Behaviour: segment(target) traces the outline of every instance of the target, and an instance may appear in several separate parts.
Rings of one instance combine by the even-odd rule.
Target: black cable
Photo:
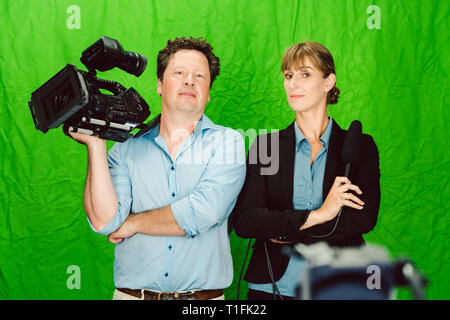
[[[240,286],[242,277],[246,262],[249,250],[251,246],[252,239],[250,237],[249,241],[245,255],[244,260],[240,273],[238,281],[237,298],[237,300],[239,300],[240,292]]]
[[[334,233],[335,230],[338,224],[341,214],[343,207],[341,207],[337,216],[337,219],[333,228],[332,231],[327,234],[323,235],[314,235],[307,233],[308,236],[315,238],[322,238],[327,237]],[[347,163],[346,166],[345,173],[345,177],[348,177],[348,175],[350,167],[350,163]]]
[[[280,300],[283,300],[283,298],[274,280],[272,269],[268,253],[266,242],[264,242],[264,246],[266,255],[266,260],[269,273],[273,286],[273,292],[274,300],[276,300],[276,297],[275,292],[280,298]]]
[[[316,235],[308,234],[308,236],[315,238],[322,238],[327,237],[334,233],[335,230],[339,221],[342,210],[342,207],[341,207],[339,212],[337,218],[336,222],[332,230],[332,231],[327,234],[323,235]]]

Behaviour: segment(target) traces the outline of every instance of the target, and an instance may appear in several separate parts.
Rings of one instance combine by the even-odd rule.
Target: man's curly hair
[[[175,40],[168,40],[166,47],[161,50],[158,55],[157,60],[157,77],[163,82],[163,75],[168,65],[169,61],[173,54],[180,50],[195,50],[203,53],[206,57],[208,61],[210,74],[210,89],[215,79],[219,75],[220,71],[220,59],[212,53],[213,48],[205,39],[201,38],[185,37],[180,38],[176,38]]]

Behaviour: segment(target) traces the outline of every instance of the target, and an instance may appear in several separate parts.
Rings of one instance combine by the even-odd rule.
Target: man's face
[[[166,69],[163,75],[163,81],[157,79],[157,93],[161,95],[162,107],[170,112],[181,112],[188,113],[192,115],[197,115],[205,110],[206,103],[210,101],[209,91],[210,89],[210,76],[208,60],[204,54],[195,50],[179,50],[170,59]]]

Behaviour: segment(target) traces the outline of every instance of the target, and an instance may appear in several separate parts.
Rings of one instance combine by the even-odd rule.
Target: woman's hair
[[[296,69],[300,68],[303,64],[305,57],[308,57],[314,65],[317,68],[322,72],[324,78],[328,77],[331,73],[335,74],[335,67],[333,58],[329,50],[319,43],[313,42],[303,42],[298,44],[293,45],[287,49],[283,57],[281,68],[282,72],[289,70],[293,67]],[[328,92],[326,104],[337,104],[340,92],[335,83],[332,89]]]
[[[174,40],[168,40],[167,44],[159,53],[157,59],[157,77],[163,82],[163,75],[169,63],[169,61],[173,54],[180,50],[195,50],[203,53],[206,57],[208,61],[209,66],[210,78],[210,87],[212,87],[213,82],[220,72],[220,61],[218,57],[214,55],[212,46],[204,39],[200,38],[185,37],[183,38],[177,38]]]

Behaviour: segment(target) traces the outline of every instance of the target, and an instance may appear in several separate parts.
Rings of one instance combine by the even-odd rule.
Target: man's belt
[[[136,289],[118,288],[116,289],[122,292],[144,300],[207,300],[220,297],[224,294],[224,289],[210,290],[202,290],[183,292],[159,292],[153,291],[146,289]],[[144,295],[142,299],[142,294]]]

